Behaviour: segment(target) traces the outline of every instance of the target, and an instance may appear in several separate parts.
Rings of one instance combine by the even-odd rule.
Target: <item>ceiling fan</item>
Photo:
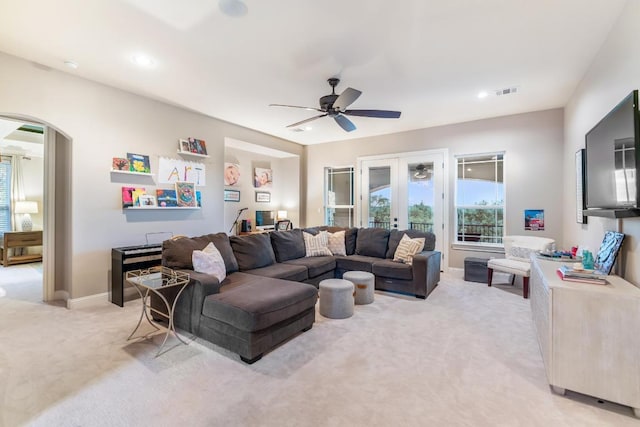
[[[349,87],[338,96],[335,92],[335,88],[340,80],[337,78],[329,78],[328,82],[332,88],[332,94],[323,96],[319,100],[320,108],[278,104],[268,104],[272,106],[298,108],[324,113],[286,126],[289,128],[296,127],[314,120],[327,116],[332,117],[341,128],[348,132],[355,130],[357,126],[345,116],[375,117],[373,118],[399,118],[402,113],[398,111],[378,110],[350,110],[346,108],[358,99],[362,92]]]

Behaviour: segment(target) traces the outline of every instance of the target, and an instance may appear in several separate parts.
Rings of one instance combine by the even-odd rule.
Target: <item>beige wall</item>
[[[455,176],[455,155],[505,151],[506,209],[506,234],[527,234],[555,238],[562,246],[562,192],[557,190],[562,179],[563,113],[561,109],[550,110],[476,121],[375,137],[309,146],[306,148],[307,164],[307,225],[321,224],[323,220],[323,171],[326,166],[357,165],[357,157],[445,148],[449,150],[447,186],[445,198],[448,202],[449,216],[445,221],[448,225],[449,242],[453,242],[455,215],[453,195]],[[524,231],[524,209],[545,209],[545,230],[537,232]],[[477,256],[476,252],[450,245],[445,251],[445,263],[450,267],[462,267],[465,256]],[[487,258],[490,254],[479,255]]]
[[[72,285],[63,287],[70,290],[71,299],[107,292],[110,279],[110,249],[115,247],[145,243],[145,233],[162,231],[176,234],[195,235],[212,232],[225,231],[223,221],[223,191],[222,170],[224,155],[224,138],[229,137],[301,155],[302,146],[198,114],[33,64],[5,54],[0,54],[0,115],[9,116],[21,115],[49,123],[71,138],[71,154],[70,213],[73,230],[68,245],[63,251],[66,262],[70,263]],[[126,181],[110,174],[111,158],[124,156],[128,152],[150,155],[152,171],[157,171],[159,156],[177,158],[177,139],[192,136],[206,140],[210,158],[205,160],[207,171],[207,186],[201,189],[203,206],[201,210],[176,211],[122,212],[120,187],[127,185],[141,185],[151,188],[157,187],[152,179],[131,177]]]
[[[589,217],[587,225],[581,225],[575,222],[575,178],[574,155],[577,150],[584,147],[586,133],[619,102],[634,89],[640,89],[640,45],[637,41],[638,27],[640,20],[640,2],[629,1],[621,15],[567,106],[565,114],[564,182],[564,239],[567,244],[579,244],[588,245],[595,253],[600,245],[605,231],[610,230],[617,230],[627,234],[622,253],[623,257],[624,277],[636,285],[640,286],[640,218],[632,218],[621,220]]]

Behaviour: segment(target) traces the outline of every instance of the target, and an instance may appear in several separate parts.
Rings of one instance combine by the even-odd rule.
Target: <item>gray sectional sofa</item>
[[[198,237],[173,239],[164,242],[162,265],[187,272],[191,275],[191,282],[175,305],[174,321],[177,327],[238,354],[245,363],[252,363],[260,359],[264,353],[297,333],[311,329],[315,319],[315,306],[319,281],[328,278],[341,278],[345,271],[355,270],[371,272],[375,275],[376,289],[405,293],[424,299],[436,286],[440,277],[440,253],[434,250],[436,237],[431,233],[364,228],[313,227],[304,230],[312,235],[324,230],[331,232],[345,230],[346,256],[328,256],[306,257],[303,230],[277,231],[272,233],[228,237],[225,233],[210,234]],[[193,250],[202,250],[211,241],[220,252],[225,264],[227,276],[221,284],[212,276],[194,271],[191,257]],[[391,260],[404,233],[411,237],[425,237],[425,250],[413,258],[413,266]]]

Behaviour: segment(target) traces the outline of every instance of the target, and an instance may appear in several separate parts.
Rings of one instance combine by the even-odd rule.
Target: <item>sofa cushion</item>
[[[276,279],[263,278],[260,282],[253,281],[227,290],[223,287],[220,293],[208,296],[204,301],[202,315],[229,324],[236,328],[249,332],[259,331],[292,317],[306,310],[315,306],[317,299],[317,289],[312,285]]]
[[[345,237],[345,230],[341,230],[333,233],[329,232],[328,235],[328,242],[327,246],[333,255],[346,256]]]
[[[333,233],[340,231],[345,231],[345,247],[347,255],[351,255],[355,254],[358,228],[349,228],[330,226],[318,226],[316,227],[305,228],[304,231],[314,235],[318,234],[321,230],[327,231]]]
[[[304,266],[295,265],[284,263],[276,263],[271,265],[259,268],[244,271],[245,273],[264,277],[281,279],[301,282],[308,279],[308,269]]]
[[[336,259],[332,256],[322,256],[320,257],[309,257],[301,258],[293,260],[286,261],[285,264],[289,264],[301,266],[305,266],[308,270],[308,277],[312,278],[316,277],[333,270],[336,268]]]
[[[398,245],[392,261],[398,261],[403,262],[410,265],[412,264],[413,256],[419,252],[424,248],[425,238],[417,238],[411,239],[405,234],[404,234]]]
[[[193,269],[194,271],[212,275],[221,282],[226,278],[226,269],[224,261],[219,251],[211,241],[202,251],[198,250],[193,251],[192,254]]]
[[[339,269],[353,271],[359,271],[372,272],[372,267],[373,263],[381,259],[374,257],[370,257],[358,255],[352,255],[345,257],[336,257],[336,267]]]
[[[277,262],[282,262],[293,259],[305,257],[306,253],[304,239],[303,240],[302,230],[298,229],[274,232],[269,233],[274,254]]]
[[[250,270],[271,265],[275,263],[275,255],[272,248],[270,238],[268,234],[262,233],[243,236],[231,236],[230,241],[232,249],[238,263],[239,270],[242,271]]]
[[[413,270],[411,265],[405,264],[403,263],[385,259],[386,260],[379,260],[373,263],[372,272],[375,276],[405,280],[413,280]]]
[[[190,238],[186,237],[178,237],[163,241],[162,248],[162,264],[168,268],[179,269],[186,269],[193,270],[192,255],[193,251],[204,249],[211,241],[205,236],[199,236]]]
[[[425,244],[423,250],[431,251],[435,249],[435,235],[430,232],[426,232],[415,230],[395,230],[395,229],[390,232],[388,244],[388,248],[386,254],[386,258],[393,259],[398,245],[404,234],[405,234],[410,238],[425,238]]]
[[[216,247],[220,253],[224,261],[226,269],[226,273],[230,274],[238,271],[238,264],[232,249],[229,238],[227,234],[223,232],[212,234],[208,234],[207,237]]]
[[[320,231],[317,235],[313,235],[309,233],[303,232],[303,235],[306,252],[306,257],[325,256],[331,256],[332,254],[328,247],[328,233],[325,231]]]
[[[356,249],[355,253],[358,255],[368,256],[381,258],[385,258],[389,236],[389,230],[378,228],[362,228],[358,230],[356,242]]]

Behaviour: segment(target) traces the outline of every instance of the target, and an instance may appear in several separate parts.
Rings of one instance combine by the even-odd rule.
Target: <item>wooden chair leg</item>
[[[529,295],[529,277],[523,277],[523,297],[526,299],[528,299]]]
[[[488,286],[490,287],[492,284],[493,269],[492,268],[488,268]]]

